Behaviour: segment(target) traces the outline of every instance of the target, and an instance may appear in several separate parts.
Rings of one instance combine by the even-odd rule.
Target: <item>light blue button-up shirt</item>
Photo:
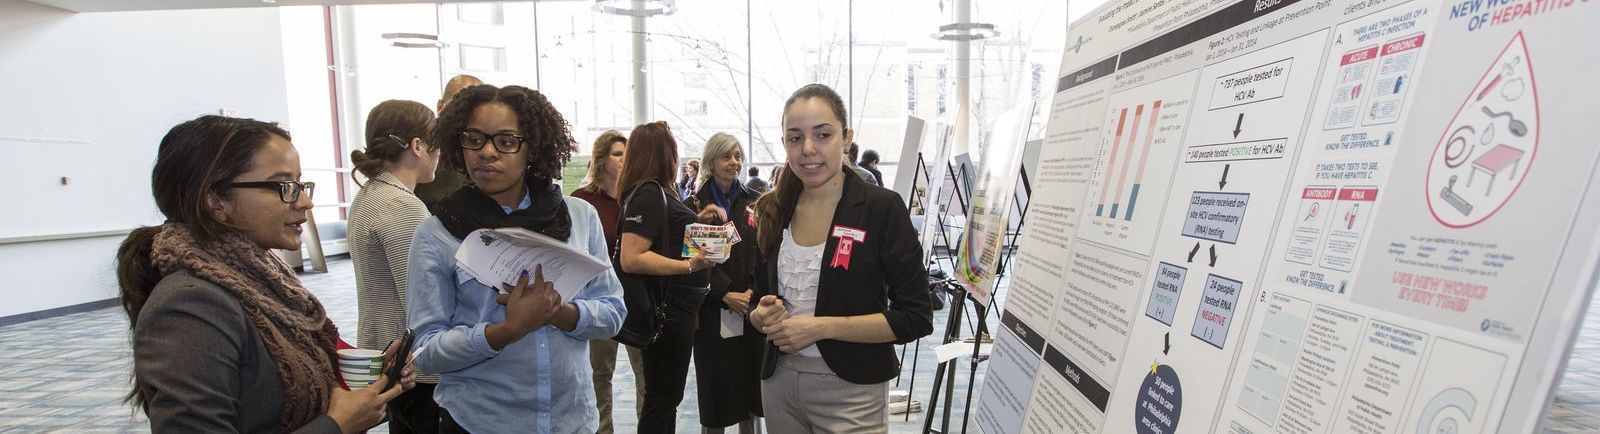
[[[620,281],[610,269],[591,281],[569,302],[578,308],[579,316],[575,329],[568,333],[548,324],[497,351],[491,348],[484,334],[487,326],[505,320],[505,308],[494,301],[498,291],[458,271],[454,256],[461,242],[449,233],[435,216],[421,223],[413,240],[409,262],[407,320],[417,334],[415,366],[423,372],[442,374],[433,397],[461,427],[476,433],[534,432],[539,433],[596,433],[598,422],[587,340],[612,338],[620,328],[625,314]],[[597,211],[583,200],[563,196],[572,222],[569,244],[609,263],[608,252]],[[517,209],[527,208],[532,202],[525,196]]]

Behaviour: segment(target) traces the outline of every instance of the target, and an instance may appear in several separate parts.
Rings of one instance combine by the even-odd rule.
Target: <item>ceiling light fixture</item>
[[[380,36],[384,39],[391,41],[391,45],[404,48],[442,48],[446,45],[440,41],[437,35],[417,33],[396,32],[398,33],[385,33]]]
[[[608,14],[635,17],[648,17],[660,15],[673,15],[677,9],[675,0],[597,0],[591,9],[596,12]]]
[[[951,23],[939,27],[939,32],[930,36],[934,39],[945,41],[973,41],[987,39],[997,37],[1000,33],[994,24],[980,23]]]

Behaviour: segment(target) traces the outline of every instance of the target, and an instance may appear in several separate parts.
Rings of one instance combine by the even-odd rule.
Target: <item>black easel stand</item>
[[[956,372],[952,360],[939,363],[922,433],[949,433]],[[974,333],[973,353],[969,361],[969,373],[962,420],[961,432],[965,434],[969,424],[972,398],[976,372],[980,363],[988,359],[981,356],[982,337],[986,330],[986,320],[990,309],[979,303],[974,303],[975,313],[978,318]],[[1026,207],[1014,192],[1013,203],[1018,213],[1017,228],[1007,231],[997,266],[994,287],[991,293],[991,304],[998,292],[1016,247],[1026,215]],[[943,343],[947,344],[959,340],[965,304],[970,295],[962,286],[956,285],[960,292],[952,299],[950,316],[947,322]],[[941,426],[938,430],[933,430],[933,410],[938,407],[940,389],[944,390],[944,405]],[[1028,180],[1026,169],[1022,168],[1019,174],[1022,188],[1021,195],[1031,199],[1031,185]],[[959,238],[957,244],[953,251],[959,251]]]

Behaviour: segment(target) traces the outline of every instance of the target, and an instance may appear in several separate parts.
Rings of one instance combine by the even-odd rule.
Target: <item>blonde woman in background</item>
[[[592,148],[590,165],[585,184],[572,193],[572,197],[581,199],[593,205],[599,214],[610,256],[615,258],[617,246],[617,222],[620,211],[618,183],[624,160],[628,140],[619,131],[611,130],[603,133],[596,139]],[[599,434],[611,434],[613,430],[613,391],[611,381],[616,367],[618,342],[612,339],[596,339],[589,341],[590,360],[594,373],[594,385],[599,415]],[[625,347],[635,380],[636,413],[642,411],[644,383],[642,364],[642,352],[637,348]]]

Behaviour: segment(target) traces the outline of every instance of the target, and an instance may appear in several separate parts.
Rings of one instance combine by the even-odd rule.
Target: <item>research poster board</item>
[[[946,212],[941,203],[941,199],[946,193],[942,192],[948,172],[949,151],[953,140],[952,129],[947,122],[924,123],[918,151],[921,166],[917,167],[913,164],[915,175],[910,189],[911,193],[908,197],[908,207],[913,223],[917,228],[923,248],[923,263],[931,261],[938,236],[945,229],[941,226],[940,217]]]
[[[974,172],[970,186],[970,201],[966,216],[966,225],[962,233],[963,240],[957,250],[955,269],[956,280],[965,287],[974,300],[985,306],[989,305],[992,297],[1002,250],[1012,214],[1014,194],[1022,156],[1027,144],[1027,127],[1033,115],[1034,105],[1031,101],[1006,111],[992,123],[976,152],[978,157],[971,165]]]
[[[986,433],[1338,433],[1533,432],[1540,422],[1588,303],[1600,257],[1600,194],[1594,174],[1600,153],[1599,56],[1589,55],[1600,33],[1600,0],[1364,1],[1267,0],[1215,1],[1113,0],[1072,25],[1033,180],[1035,192],[1029,212],[973,423]]]
[[[908,116],[899,160],[896,167],[892,188],[905,200],[908,208],[920,203],[921,199],[914,196],[916,183],[926,181],[920,179],[918,163],[923,158],[921,151],[927,127],[925,121],[915,116]]]

